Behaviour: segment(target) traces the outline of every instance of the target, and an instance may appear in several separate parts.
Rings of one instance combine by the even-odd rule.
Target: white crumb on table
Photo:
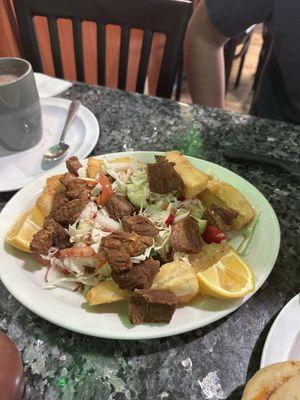
[[[160,393],[159,396],[160,399],[164,399],[169,397],[169,393],[168,393],[164,391],[165,392]]]
[[[217,374],[217,371],[214,371],[210,372],[204,377],[202,381],[198,379],[198,382],[206,399],[210,399],[214,400],[219,399],[224,399],[224,393],[221,384],[221,382]]]
[[[188,358],[182,361],[181,363],[184,368],[189,371],[193,370],[192,369],[192,361],[188,356]]]

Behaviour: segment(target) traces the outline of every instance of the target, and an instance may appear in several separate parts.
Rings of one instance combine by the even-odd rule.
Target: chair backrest
[[[64,18],[72,21],[75,58],[77,80],[84,81],[84,72],[82,30],[82,21],[89,21],[97,24],[97,41],[98,81],[99,85],[105,85],[105,56],[106,50],[105,29],[107,25],[119,25],[121,29],[121,39],[119,59],[118,88],[125,89],[126,83],[129,50],[130,30],[135,29],[143,30],[143,38],[136,87],[137,92],[143,93],[147,73],[153,35],[156,32],[165,34],[166,38],[156,94],[163,97],[171,97],[173,86],[178,67],[180,54],[187,24],[191,13],[191,0],[185,0],[13,0],[20,28],[25,57],[31,62],[35,71],[43,72],[41,60],[33,18],[37,16],[42,16],[47,18],[55,72],[56,76],[63,77],[63,69],[60,44],[57,23],[57,18]]]

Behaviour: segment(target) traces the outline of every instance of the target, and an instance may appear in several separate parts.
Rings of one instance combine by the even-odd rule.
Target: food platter
[[[129,324],[127,314],[127,304],[123,303],[91,307],[87,306],[86,300],[81,294],[58,288],[51,290],[44,290],[44,272],[38,264],[33,261],[32,257],[12,248],[5,243],[5,235],[18,214],[24,212],[34,204],[35,199],[42,190],[46,179],[46,174],[21,190],[7,203],[0,216],[0,249],[2,262],[0,268],[0,277],[3,283],[13,296],[26,307],[38,315],[55,324],[74,331],[93,336],[117,339],[148,339],[173,335],[189,331],[209,324],[227,315],[243,304],[250,296],[235,300],[227,300],[208,297],[196,297],[188,305],[178,307],[170,324],[144,324],[136,326]],[[276,215],[268,202],[264,197],[255,187],[245,180],[232,172],[222,167],[204,160],[188,157],[193,166],[204,172],[212,173],[218,178],[230,184],[239,190],[249,201],[259,215],[259,219],[245,258],[253,270],[256,283],[256,290],[265,282],[275,263],[279,248],[280,240],[280,230]],[[131,156],[136,158],[143,162],[154,162],[154,157],[158,152],[139,152],[117,153],[105,155],[108,160],[118,157]],[[53,170],[50,175],[65,171],[63,167]]]

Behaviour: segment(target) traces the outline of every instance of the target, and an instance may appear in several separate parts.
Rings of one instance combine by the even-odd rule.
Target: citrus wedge
[[[6,242],[12,246],[23,251],[27,252],[31,252],[30,247],[30,243],[32,239],[33,235],[41,229],[43,225],[44,218],[41,212],[37,206],[33,206],[30,210],[19,217],[19,218],[9,231],[6,237]]]
[[[208,268],[197,273],[197,279],[198,277],[200,291],[213,297],[222,298],[238,298],[243,297],[247,294],[253,292],[255,288],[254,276],[250,268],[240,256],[234,251],[232,250],[221,257],[218,261]]]

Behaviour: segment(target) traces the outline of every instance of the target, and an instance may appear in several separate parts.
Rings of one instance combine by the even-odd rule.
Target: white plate
[[[192,330],[209,324],[220,319],[233,311],[246,301],[249,297],[237,300],[224,300],[209,298],[202,300],[196,300],[190,304],[177,309],[170,324],[165,324],[129,326],[126,304],[115,304],[95,307],[90,309],[85,306],[86,300],[80,294],[60,289],[44,290],[44,269],[39,268],[30,256],[16,250],[5,244],[5,234],[18,215],[33,205],[36,195],[41,191],[45,181],[45,175],[18,192],[7,204],[0,215],[0,277],[3,283],[15,298],[30,310],[44,318],[58,325],[77,332],[100,337],[122,339],[144,339],[155,338],[173,335]],[[253,268],[256,280],[256,290],[264,283],[271,271],[276,260],[280,242],[280,231],[277,218],[271,206],[259,191],[247,181],[230,171],[210,162],[188,157],[194,166],[204,171],[213,171],[217,177],[231,184],[241,191],[261,214],[255,232],[253,239],[249,247],[249,255],[245,258]],[[107,159],[126,155],[135,157],[145,162],[153,162],[155,152],[127,152],[107,155]],[[267,236],[269,241],[264,241]]]
[[[294,360],[300,360],[300,295],[298,294],[287,303],[275,320],[268,334],[264,347],[261,360],[261,368],[274,363],[283,361]]]
[[[44,151],[58,142],[65,122],[70,101],[65,99],[57,98],[40,99],[41,105],[43,128],[43,135],[41,141],[35,146],[25,151],[19,152],[14,152],[6,150],[0,146],[0,192],[3,192],[20,189],[35,179],[42,173],[57,166],[59,164],[63,163],[65,159],[75,154],[80,158],[84,158],[88,156],[95,146],[98,140],[99,134],[99,126],[97,120],[91,111],[81,105],[77,115],[67,134],[65,139],[66,143],[70,145],[70,149],[64,158],[56,162],[49,163],[46,165],[42,163]]]

